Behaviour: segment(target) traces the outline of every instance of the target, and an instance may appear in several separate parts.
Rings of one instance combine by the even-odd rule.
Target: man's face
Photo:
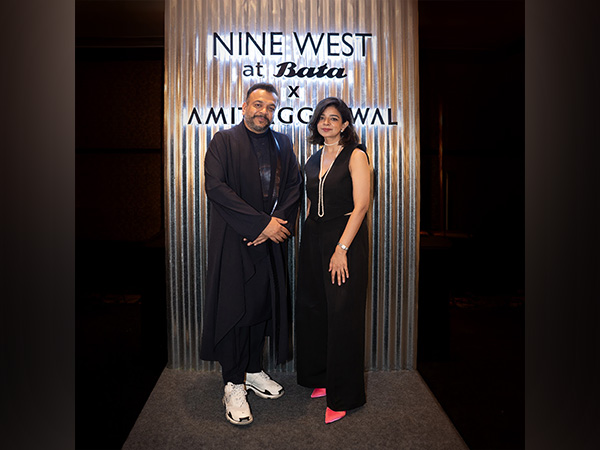
[[[256,133],[261,133],[267,130],[272,123],[277,104],[278,99],[275,94],[262,89],[257,89],[251,93],[247,101],[243,103],[242,110],[244,121],[248,129]]]

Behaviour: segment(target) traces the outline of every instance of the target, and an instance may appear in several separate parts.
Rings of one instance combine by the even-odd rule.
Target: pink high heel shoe
[[[315,388],[312,393],[311,396],[311,398],[320,398],[326,396],[326,388]]]
[[[346,415],[346,411],[334,411],[327,407],[326,410],[325,419],[325,423],[328,424],[337,421],[341,419]]]

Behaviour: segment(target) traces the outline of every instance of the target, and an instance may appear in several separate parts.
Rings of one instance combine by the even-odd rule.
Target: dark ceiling
[[[524,0],[467,0],[463,1],[449,0],[420,0],[419,5],[419,29],[421,49],[460,50],[482,50],[497,49],[524,41]],[[164,26],[163,22],[165,1],[128,0],[122,1],[100,0],[76,0],[76,47],[162,47],[164,40]]]

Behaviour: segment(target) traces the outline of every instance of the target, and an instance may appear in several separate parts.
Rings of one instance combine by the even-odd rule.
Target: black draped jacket
[[[209,201],[208,244],[208,264],[201,349],[201,358],[205,360],[216,360],[215,346],[244,316],[246,304],[251,304],[253,299],[245,299],[244,284],[254,275],[254,264],[272,253],[272,270],[278,282],[276,286],[277,292],[272,304],[272,326],[268,331],[277,350],[277,363],[289,360],[289,316],[290,310],[287,281],[287,240],[280,244],[270,241],[257,246],[248,247],[243,239],[254,241],[269,223],[271,216],[263,210],[263,196],[258,161],[243,122],[229,129],[216,133],[210,142],[205,158],[205,189]],[[295,229],[302,186],[302,180],[297,159],[290,140],[286,135],[271,130],[271,138],[280,160],[280,181],[278,202],[272,215],[288,221],[286,226],[293,235]],[[278,162],[274,158],[271,163],[273,180]]]

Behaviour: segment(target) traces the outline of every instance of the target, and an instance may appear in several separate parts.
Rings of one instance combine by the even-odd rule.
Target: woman
[[[299,255],[298,292],[296,307],[296,322],[297,376],[299,385],[314,389],[311,398],[327,396],[325,422],[330,423],[343,418],[348,410],[362,406],[366,401],[364,378],[364,331],[368,261],[368,233],[366,219],[371,197],[371,170],[364,146],[359,144],[350,109],[342,100],[330,96],[317,104],[309,125],[309,143],[324,146],[311,156],[305,165],[306,187],[308,200],[307,213],[302,232]]]

